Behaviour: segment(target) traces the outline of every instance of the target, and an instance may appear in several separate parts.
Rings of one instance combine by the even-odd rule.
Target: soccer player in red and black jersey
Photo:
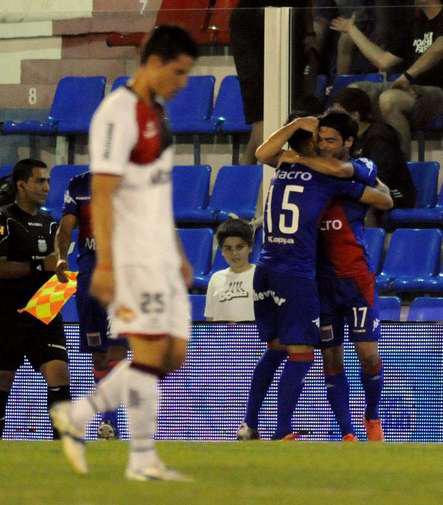
[[[161,26],[155,29],[141,51],[141,63],[128,86],[117,89],[104,100],[94,115],[90,128],[91,208],[97,258],[91,282],[91,293],[103,304],[108,306],[112,337],[126,337],[133,354],[132,362],[124,360],[99,384],[93,394],[72,404],[65,403],[53,409],[53,418],[64,434],[63,438],[65,454],[77,473],[87,473],[87,467],[82,441],[86,424],[97,412],[115,409],[122,403],[127,406],[131,436],[129,459],[125,477],[132,480],[184,480],[183,476],[165,466],[156,454],[153,437],[156,429],[158,400],[158,380],[181,365],[185,359],[190,320],[187,286],[192,282],[192,269],[176,236],[172,208],[171,172],[173,161],[172,142],[162,108],[155,98],[169,99],[186,85],[188,75],[198,54],[197,45],[185,30],[174,26]]]

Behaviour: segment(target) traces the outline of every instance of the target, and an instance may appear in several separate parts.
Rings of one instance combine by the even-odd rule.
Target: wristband
[[[403,73],[403,74],[410,83],[414,83],[415,82],[415,78],[412,76],[406,71],[404,72]]]
[[[31,260],[30,265],[32,274],[44,272],[45,270],[44,265],[44,261],[40,259],[36,260]]]

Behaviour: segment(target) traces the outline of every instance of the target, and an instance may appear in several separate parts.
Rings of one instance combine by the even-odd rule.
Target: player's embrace
[[[134,480],[184,480],[183,476],[165,466],[156,454],[153,437],[156,429],[158,398],[158,380],[181,365],[185,359],[189,329],[189,305],[186,287],[192,281],[192,270],[182,250],[175,233],[171,199],[172,140],[163,116],[162,107],[155,101],[156,95],[168,100],[186,85],[188,75],[197,56],[197,46],[187,32],[175,26],[159,26],[141,49],[141,64],[127,87],[120,88],[105,99],[95,114],[90,130],[91,180],[91,205],[97,260],[91,283],[91,293],[108,307],[112,337],[126,337],[133,353],[132,362],[122,361],[98,386],[93,394],[72,404],[64,403],[53,410],[53,419],[63,433],[65,454],[75,470],[86,474],[87,468],[82,441],[86,424],[97,412],[113,410],[123,403],[127,407],[131,434],[129,461],[125,477]]]
[[[254,307],[259,336],[269,346],[254,371],[245,419],[238,432],[238,439],[258,438],[258,412],[278,366],[287,358],[278,387],[278,420],[274,438],[294,439],[291,423],[293,412],[303,387],[305,377],[314,362],[314,349],[320,343],[320,307],[315,275],[316,271],[317,241],[321,217],[333,198],[339,196],[374,205],[381,209],[392,208],[392,200],[386,187],[372,188],[361,183],[329,176],[350,177],[355,176],[365,183],[369,176],[369,167],[359,162],[343,162],[333,159],[322,159],[315,156],[315,140],[312,133],[316,130],[318,122],[315,118],[300,118],[292,121],[272,135],[256,152],[261,161],[277,161],[278,167],[268,191],[264,220],[265,230],[264,242],[254,277]],[[287,140],[292,150],[285,154],[281,149]]]

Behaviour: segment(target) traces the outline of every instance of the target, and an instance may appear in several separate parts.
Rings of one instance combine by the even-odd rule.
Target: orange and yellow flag
[[[24,308],[18,309],[18,313],[27,312],[44,323],[49,324],[56,316],[60,311],[64,305],[76,291],[77,287],[77,272],[65,272],[68,278],[68,283],[63,283],[59,282],[55,274],[35,293]]]

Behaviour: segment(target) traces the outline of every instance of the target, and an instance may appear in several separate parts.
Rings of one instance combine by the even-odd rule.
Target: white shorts
[[[115,270],[116,293],[114,302],[109,308],[112,338],[117,338],[122,334],[128,334],[153,335],[166,334],[185,339],[189,339],[190,329],[190,306],[187,291],[179,269],[168,266],[123,266]]]

